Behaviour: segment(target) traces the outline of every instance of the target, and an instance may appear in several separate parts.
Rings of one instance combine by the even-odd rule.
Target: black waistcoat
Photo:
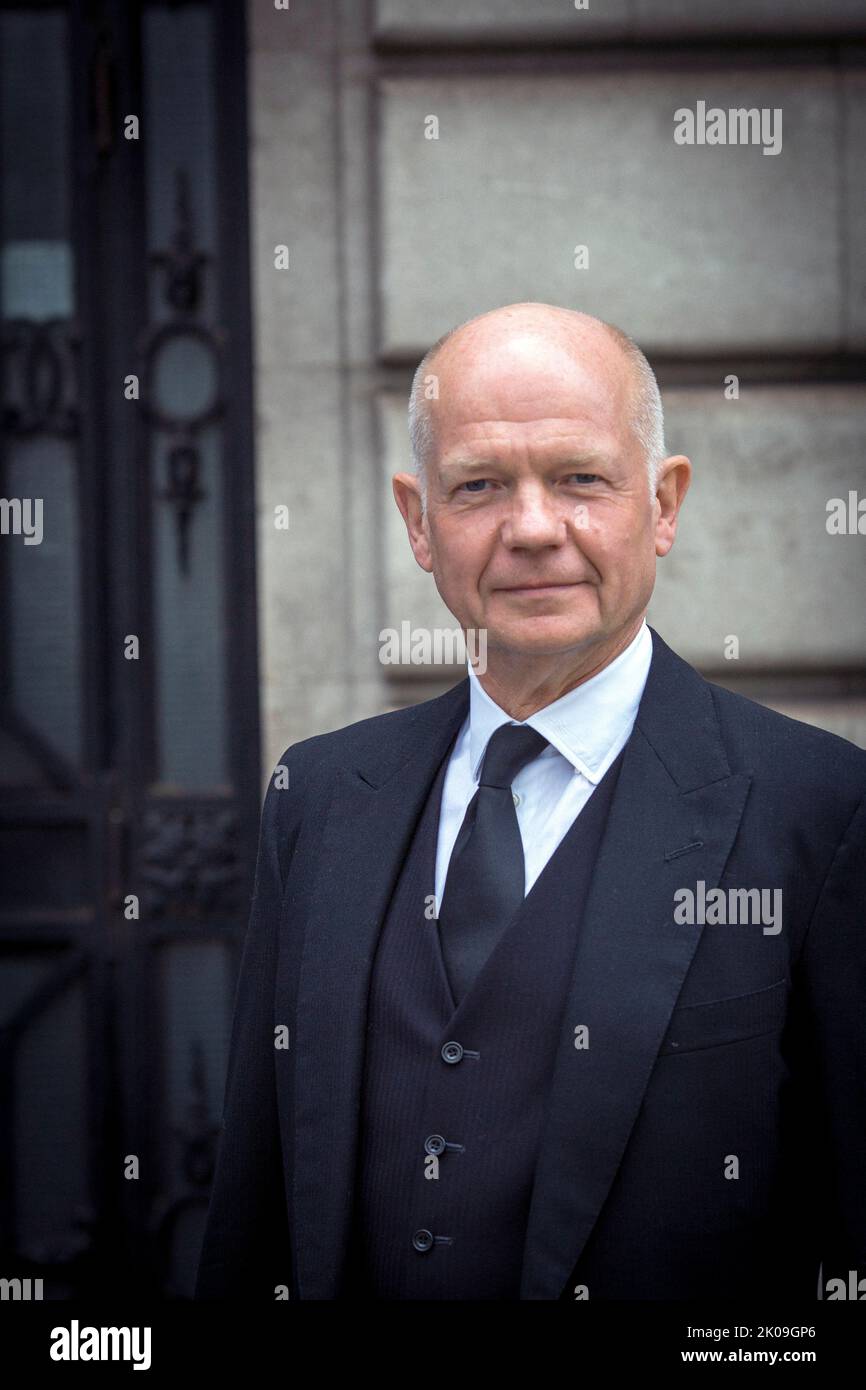
[[[380,934],[370,987],[350,1284],[346,1296],[385,1299],[518,1299],[527,1219],[546,1098],[557,1049],[568,1045],[579,1021],[562,1018],[584,903],[622,759],[620,752],[543,869],[470,990],[455,1011],[440,949],[437,921],[424,916],[434,892],[439,811],[448,755],[441,764],[418,822]]]

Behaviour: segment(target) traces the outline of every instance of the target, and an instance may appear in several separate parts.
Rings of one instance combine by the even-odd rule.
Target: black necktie
[[[548,739],[526,725],[504,724],[491,736],[483,759],[478,788],[468,806],[451,855],[438,918],[441,948],[456,1003],[466,994],[523,899],[525,884],[524,854],[511,786],[520,769],[547,747]]]

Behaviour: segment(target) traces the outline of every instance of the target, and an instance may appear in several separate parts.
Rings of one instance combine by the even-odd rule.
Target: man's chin
[[[547,654],[551,655],[581,648],[590,645],[602,636],[600,624],[567,622],[560,617],[539,615],[519,622],[487,629],[488,649],[540,655]]]

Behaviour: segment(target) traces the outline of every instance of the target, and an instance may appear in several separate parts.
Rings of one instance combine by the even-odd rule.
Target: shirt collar
[[[645,619],[632,641],[614,660],[597,674],[533,714],[524,722],[544,736],[552,747],[564,756],[573,768],[594,784],[598,783],[626,741],[633,726],[652,658],[652,638]],[[491,736],[503,723],[517,723],[485,691],[469,662],[467,666],[470,684],[469,747],[473,780],[477,781],[483,756]],[[549,755],[550,750],[545,749],[541,756]]]

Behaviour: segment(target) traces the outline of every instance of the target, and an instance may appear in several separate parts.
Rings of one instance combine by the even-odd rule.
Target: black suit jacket
[[[521,1298],[573,1298],[580,1284],[591,1298],[688,1298],[815,1294],[821,1262],[825,1278],[866,1271],[866,753],[843,739],[790,719],[706,681],[652,630],[653,658],[581,921],[565,1016],[567,1029],[586,1023],[590,1042],[578,1061],[562,1046],[552,1079],[524,1251]],[[239,977],[218,1156],[196,1296],[274,1298],[275,1285],[287,1285],[292,1298],[327,1299],[353,1295],[350,1246],[367,994],[378,932],[412,832],[436,769],[468,710],[468,678],[436,699],[297,743],[283,755],[290,786],[271,785],[265,798],[254,898]],[[677,891],[716,888],[782,890],[782,928],[774,933],[759,922],[690,924],[676,921]],[[280,1025],[288,1027],[289,1048],[273,1045]]]

